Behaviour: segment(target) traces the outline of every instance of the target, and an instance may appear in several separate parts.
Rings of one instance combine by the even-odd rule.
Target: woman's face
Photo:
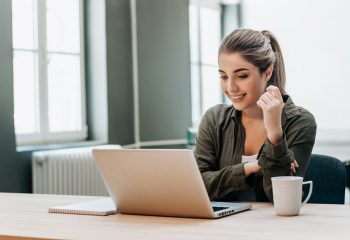
[[[261,74],[258,68],[243,58],[240,53],[237,52],[233,53],[222,53],[219,57],[219,70],[221,81],[221,88],[224,93],[231,101],[236,109],[240,111],[252,110],[258,107],[256,103],[261,95],[265,92],[267,80],[268,80],[266,74]]]

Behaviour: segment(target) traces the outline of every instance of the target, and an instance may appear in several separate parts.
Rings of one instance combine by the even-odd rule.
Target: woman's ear
[[[271,78],[273,71],[273,65],[271,64],[267,69],[265,72],[265,80],[266,82],[269,81],[270,77]]]

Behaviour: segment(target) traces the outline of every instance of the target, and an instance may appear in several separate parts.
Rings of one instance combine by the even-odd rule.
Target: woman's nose
[[[227,91],[233,93],[233,92],[237,92],[238,91],[238,87],[234,80],[230,78],[231,79],[228,79]]]

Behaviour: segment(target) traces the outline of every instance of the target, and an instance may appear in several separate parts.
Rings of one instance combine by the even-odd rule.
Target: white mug
[[[282,176],[278,177],[271,177],[273,194],[274,207],[276,214],[280,216],[294,216],[299,214],[301,208],[309,199],[311,195],[312,191],[313,185],[312,181],[303,182],[303,178],[296,176]],[[305,184],[310,184],[309,193],[303,203],[302,201],[302,186]]]

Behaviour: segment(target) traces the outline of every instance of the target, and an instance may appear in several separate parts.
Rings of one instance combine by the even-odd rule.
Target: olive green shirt
[[[312,114],[303,108],[299,107],[294,104],[289,96],[285,95],[283,99],[285,103],[282,113],[281,121],[283,132],[283,139],[279,144],[273,145],[266,139],[257,155],[258,163],[262,168],[262,173],[253,174],[248,177],[245,176],[244,165],[242,162],[242,156],[244,152],[245,134],[244,128],[241,122],[241,112],[237,110],[231,105],[221,104],[211,108],[206,112],[201,121],[198,131],[194,152],[202,177],[211,200],[241,200],[272,201],[272,188],[271,177],[293,175],[291,168],[291,163],[296,159],[299,166],[295,175],[304,176],[314,144],[317,126],[314,118]],[[246,197],[248,192],[250,196]],[[254,195],[253,200],[251,195]]]

